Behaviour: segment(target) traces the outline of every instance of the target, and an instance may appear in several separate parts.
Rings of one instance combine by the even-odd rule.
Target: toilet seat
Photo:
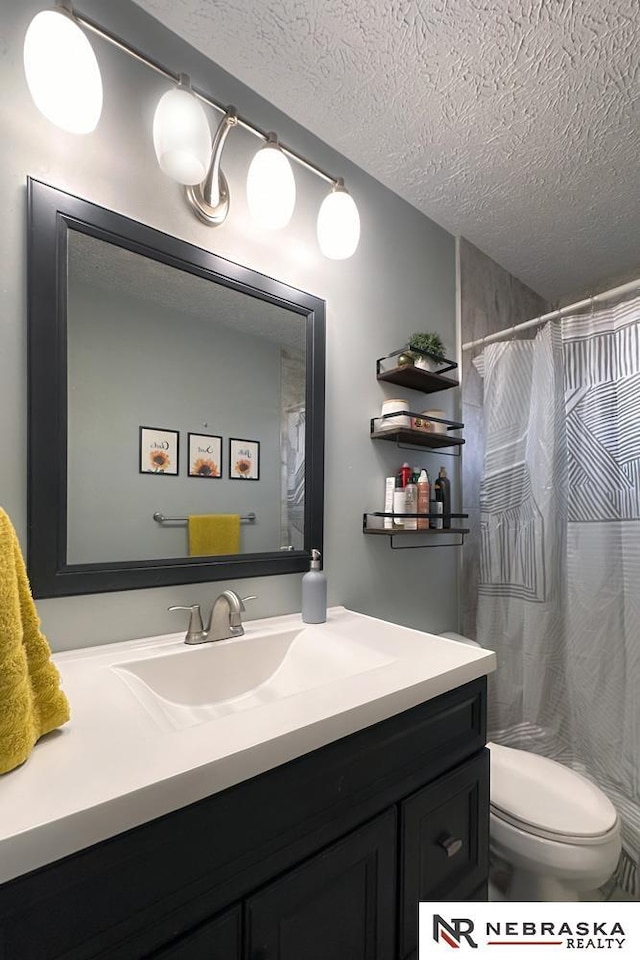
[[[605,833],[588,837],[563,834],[542,828],[523,821],[504,812],[492,804],[490,810],[491,816],[504,823],[508,824],[529,835],[562,844],[582,846],[595,846],[608,843],[619,831],[619,823],[617,819],[611,828]]]
[[[576,772],[553,760],[523,751],[489,742],[491,757],[491,812],[494,817],[528,834],[564,844],[595,845],[607,843],[619,829],[618,817],[614,806],[598,787]]]

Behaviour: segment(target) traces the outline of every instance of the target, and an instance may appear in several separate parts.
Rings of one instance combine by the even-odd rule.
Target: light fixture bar
[[[80,13],[66,0],[56,5],[62,6],[69,11],[75,20],[81,25],[110,43],[134,59],[151,68],[175,84],[179,83],[180,73],[172,71],[159,62],[137,49],[103,27],[95,21]],[[217,108],[217,104],[210,103]]]
[[[95,21],[76,10],[68,0],[61,0],[58,5],[64,7],[78,23],[118,48],[129,56],[149,67],[175,84],[179,84],[181,73],[170,70],[163,64],[134,47]],[[312,162],[283,143],[279,142],[280,148],[289,158],[332,185],[336,185],[340,179],[329,174]],[[192,86],[192,93],[199,99],[222,114],[226,114],[228,108],[215,100],[208,94]],[[242,127],[267,143],[268,133],[244,118],[238,115],[236,121],[237,125]]]

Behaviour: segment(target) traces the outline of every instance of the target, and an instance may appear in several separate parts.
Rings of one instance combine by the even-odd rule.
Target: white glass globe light
[[[101,74],[93,49],[83,31],[70,15],[61,10],[43,10],[34,17],[26,32],[23,52],[25,74],[31,95],[37,107],[46,118],[64,130],[78,134],[91,133],[96,127],[102,111],[103,93]]]
[[[329,194],[325,198],[319,211],[317,225],[317,235],[320,248],[322,252],[327,258],[339,260],[351,257],[357,248],[360,236],[360,220],[357,207],[353,199],[344,186],[344,181],[340,177]]]
[[[295,177],[288,159],[279,147],[276,135],[270,132],[268,141],[256,153],[250,165],[247,178],[247,199],[251,216],[259,226],[271,230],[279,229],[287,225],[293,213],[296,197]]]
[[[161,97],[155,112],[153,124],[153,143],[159,165],[163,173],[179,183],[186,185],[197,185],[205,179],[209,163],[211,150],[211,134],[204,108],[186,84],[182,84],[168,91]]]

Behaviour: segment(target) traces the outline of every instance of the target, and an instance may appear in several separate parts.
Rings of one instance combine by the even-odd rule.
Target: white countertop
[[[26,764],[0,778],[0,883],[206,797],[493,671],[495,654],[336,607],[329,610],[327,623],[312,628],[317,639],[356,638],[383,656],[384,664],[283,698],[178,729],[164,728],[137,698],[114,665],[185,650],[182,633],[66,652],[53,656],[71,705],[72,719],[66,726],[39,741]],[[304,628],[299,614],[246,622],[246,636]]]

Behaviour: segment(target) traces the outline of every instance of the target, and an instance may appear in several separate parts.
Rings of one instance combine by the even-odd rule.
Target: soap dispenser
[[[313,548],[311,552],[312,557],[310,569],[302,578],[302,620],[306,623],[321,623],[326,621],[327,599],[327,578],[320,568],[321,552]]]

